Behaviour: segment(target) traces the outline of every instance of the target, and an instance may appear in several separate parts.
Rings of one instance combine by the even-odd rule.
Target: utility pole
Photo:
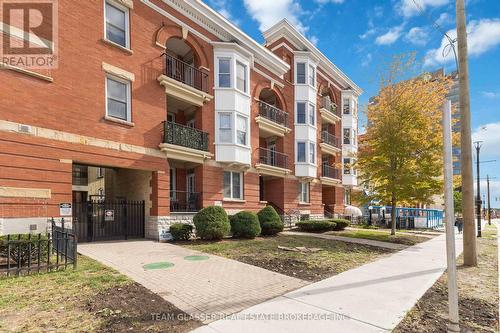
[[[444,165],[445,214],[446,244],[447,262],[449,319],[447,330],[449,333],[454,332],[460,332],[459,323],[458,297],[456,263],[455,236],[454,213],[453,188],[453,174],[452,151],[451,109],[451,101],[447,100],[443,109],[443,133]]]
[[[490,182],[489,175],[487,175],[487,201],[488,209],[487,207],[488,215],[488,224],[491,225],[491,208],[490,191]]]
[[[477,229],[477,237],[481,237],[481,212],[482,214],[481,206],[482,204],[480,188],[480,163],[479,159],[480,153],[480,149],[482,145],[482,141],[475,141],[474,145],[476,149],[476,169],[477,175],[476,179],[477,183],[476,207]]]
[[[470,106],[469,77],[468,71],[467,48],[467,38],[465,16],[465,7],[464,0],[456,0],[456,14],[459,73],[459,101],[461,117],[461,167],[463,204],[464,238],[463,242],[464,254],[464,266],[477,266],[477,253],[474,223],[474,202],[472,167],[471,123]]]

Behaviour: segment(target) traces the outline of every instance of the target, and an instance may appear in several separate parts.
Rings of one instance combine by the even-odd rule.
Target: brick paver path
[[[207,322],[217,319],[224,315],[234,313],[307,284],[306,281],[290,277],[257,267],[221,257],[210,255],[208,260],[198,261],[185,260],[184,256],[208,254],[202,253],[171,244],[161,243],[145,240],[126,241],[91,243],[78,244],[78,252],[115,269],[161,296],[188,314],[201,315],[202,321]],[[174,267],[154,270],[145,270],[142,265],[165,261],[173,263]]]

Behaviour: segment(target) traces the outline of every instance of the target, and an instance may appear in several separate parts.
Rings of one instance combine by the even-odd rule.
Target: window
[[[305,75],[306,68],[306,64],[304,63],[297,63],[297,67],[296,82],[298,84],[305,84],[306,82],[306,73]]]
[[[351,143],[350,134],[350,129],[348,128],[344,128],[343,131],[344,138],[343,143],[345,144],[349,144]]]
[[[231,115],[230,113],[219,113],[219,142],[222,143],[232,143],[233,141],[232,136]]]
[[[306,162],[306,147],[305,142],[297,142],[297,162]]]
[[[129,33],[128,29],[129,23],[129,11],[125,7],[106,1],[105,6],[105,18],[106,22],[105,31],[106,39],[112,42],[122,46],[129,49]]]
[[[355,145],[356,145],[356,130],[352,130],[352,144]]]
[[[243,199],[243,173],[226,171],[224,173],[224,185],[223,183],[224,198],[235,199]]]
[[[309,65],[309,73],[308,71],[309,83],[310,85],[315,86],[315,68],[311,65]]]
[[[311,104],[309,104],[309,121],[310,125],[316,126],[315,125],[315,106]]]
[[[219,64],[218,71],[219,69],[218,77],[219,85],[217,85],[221,88],[230,88],[231,86],[231,72],[230,68],[231,60],[227,58],[220,58],[219,60]]]
[[[309,203],[309,183],[299,183],[299,202],[304,203]]]
[[[237,85],[237,89],[241,91],[246,93],[247,91],[247,81],[246,76],[247,78],[247,73],[246,66],[239,62],[236,63],[237,73]]]
[[[344,99],[343,102],[343,114],[350,114],[350,103],[349,99]]]
[[[247,118],[239,115],[237,117],[237,143],[243,145],[247,145]]]
[[[108,76],[106,79],[106,88],[107,110],[107,116],[127,121],[131,121],[130,108],[130,82]]]
[[[316,164],[315,157],[315,144],[313,143],[309,143],[309,162],[313,164]]]
[[[348,175],[351,174],[351,162],[349,158],[344,158],[344,174]]]
[[[298,102],[297,105],[297,123],[300,124],[305,124],[306,122],[306,104],[303,102]]]
[[[170,168],[170,200],[176,201],[176,169],[174,168]]]

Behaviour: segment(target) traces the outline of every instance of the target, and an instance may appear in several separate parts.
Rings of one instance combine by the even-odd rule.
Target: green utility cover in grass
[[[185,260],[196,261],[208,260],[209,258],[208,256],[196,255],[190,255],[192,256],[188,256],[184,257]]]
[[[174,266],[174,264],[169,262],[159,262],[155,263],[152,263],[144,265],[143,267],[145,270],[162,269],[169,268]]]

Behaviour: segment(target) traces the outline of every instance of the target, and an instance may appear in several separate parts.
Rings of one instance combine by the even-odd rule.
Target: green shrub
[[[230,218],[231,230],[234,238],[239,238],[237,237],[246,238],[254,238],[259,235],[261,231],[261,227],[257,216],[254,212],[243,211],[238,213]]]
[[[262,235],[274,235],[282,231],[283,231],[284,225],[280,218],[280,217],[272,206],[267,206],[257,213],[259,221]]]
[[[222,207],[214,206],[210,206],[203,209],[196,214],[193,219],[194,224],[196,228],[196,233],[201,239],[206,240],[220,240],[229,233],[230,229],[230,225],[228,217],[226,212]]]
[[[28,264],[31,256],[31,263],[37,262],[39,254],[42,261],[48,257],[48,235],[40,235],[40,242],[38,242],[38,234],[31,234],[31,241],[29,234],[11,234],[10,237],[11,242],[10,251],[10,257],[17,265],[19,257],[19,266],[24,266]],[[0,236],[0,257],[9,258],[9,249],[7,240],[8,236]],[[38,243],[40,243],[40,250],[38,250]]]
[[[175,223],[170,226],[170,232],[174,240],[189,240],[192,234],[193,226],[188,224],[179,223]]]
[[[337,224],[333,230],[337,231],[341,231],[345,229],[351,223],[347,220],[343,219],[333,219],[335,220],[331,220]]]
[[[296,225],[301,231],[310,232],[323,232],[335,230],[336,224],[334,221],[330,220],[315,220],[313,221],[305,221],[297,222]]]

